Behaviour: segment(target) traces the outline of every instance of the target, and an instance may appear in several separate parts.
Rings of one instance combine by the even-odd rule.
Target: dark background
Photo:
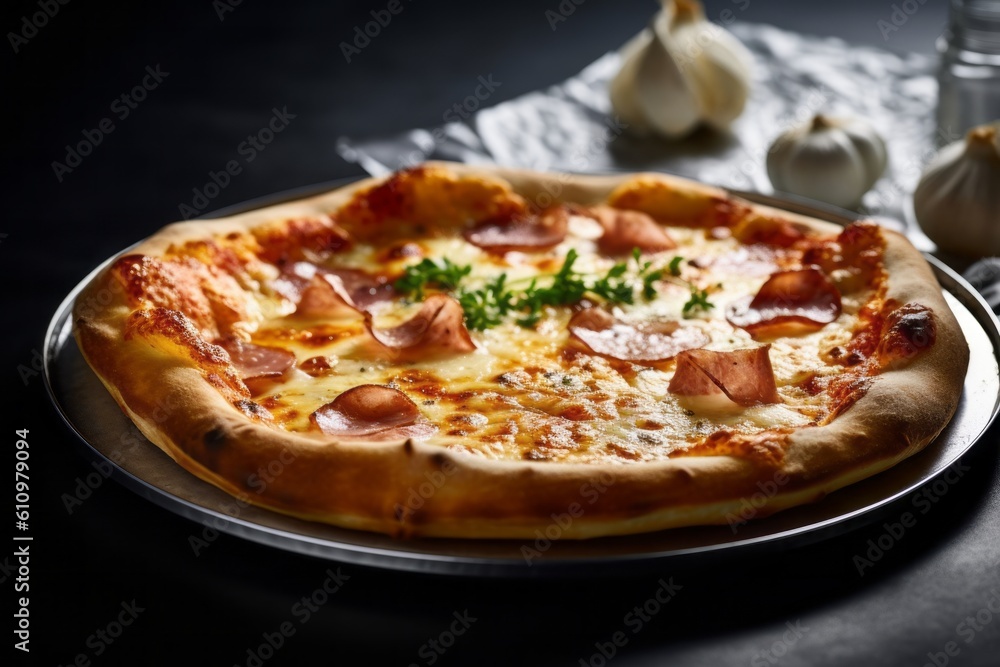
[[[455,611],[478,619],[435,664],[583,664],[620,629],[630,638],[613,660],[620,665],[827,664],[922,665],[953,640],[960,650],[949,665],[1000,664],[1000,614],[967,641],[959,626],[1000,590],[1000,509],[995,430],[968,462],[973,469],[876,564],[859,577],[852,559],[886,531],[880,524],[818,545],[770,556],[612,579],[506,582],[398,574],[353,566],[341,568],[351,579],[305,624],[298,624],[291,605],[321,585],[331,564],[223,536],[196,558],[187,541],[196,526],[107,481],[70,515],[59,498],[91,471],[47,400],[41,375],[32,374],[46,324],[64,295],[101,260],[181,216],[178,209],[237,153],[239,144],[266,124],[275,107],[296,117],[206,208],[213,209],[283,190],[361,173],[335,155],[336,138],[388,134],[416,126],[438,126],[445,111],[472,91],[480,75],[502,82],[490,104],[557,82],[619,45],[643,26],[657,6],[649,0],[581,3],[553,32],[544,14],[560,2],[403,1],[404,10],[348,64],[339,45],[388,3],[242,2],[219,16],[220,3],[101,5],[76,0],[65,5],[16,52],[4,44],[4,213],[0,227],[0,266],[4,287],[4,423],[11,471],[16,428],[31,429],[31,665],[70,664],[81,652],[96,665],[246,665],[250,650],[287,620],[298,630],[265,665],[431,664],[423,645],[449,627]],[[877,23],[891,18],[893,3],[858,0],[812,3],[770,0],[708,1],[709,18],[735,7],[740,19],[892,49],[931,52],[945,21],[945,2],[911,0],[912,17],[886,40]],[[633,636],[623,616],[655,594],[661,575],[684,586],[675,599]],[[60,183],[50,165],[107,117],[116,127]],[[111,622],[132,599],[145,611],[98,657],[88,637]],[[123,120],[111,102],[142,81],[147,65],[170,74]],[[17,3],[5,9],[4,32],[22,32],[22,18],[40,11],[36,3]],[[14,576],[0,571],[5,599],[12,608]],[[803,635],[776,645],[797,621]],[[14,551],[0,548],[0,565]]]

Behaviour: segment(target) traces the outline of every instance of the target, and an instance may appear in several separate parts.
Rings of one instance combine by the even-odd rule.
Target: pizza
[[[927,446],[947,424],[960,400],[968,362],[968,345],[925,259],[903,236],[866,221],[844,227],[750,202],[720,189],[660,173],[583,176],[431,163],[313,197],[222,219],[173,223],[110,262],[81,292],[74,309],[74,334],[83,355],[118,404],[151,442],[196,476],[249,503],[310,520],[401,537],[530,538],[557,522],[561,537],[586,538],[744,521],[749,498],[756,518],[801,505],[891,467]]]

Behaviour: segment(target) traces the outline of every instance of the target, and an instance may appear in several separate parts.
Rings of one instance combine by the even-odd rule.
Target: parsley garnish
[[[462,279],[470,274],[472,269],[472,265],[460,266],[455,264],[445,257],[440,266],[432,260],[424,258],[421,262],[406,268],[404,275],[395,282],[394,286],[396,290],[404,294],[413,294],[416,301],[421,301],[424,297],[424,286],[436,286],[445,290],[452,290],[458,287]]]
[[[514,295],[506,286],[506,274],[502,273],[485,284],[482,288],[475,290],[463,289],[457,294],[457,298],[465,313],[466,326],[473,330],[484,330],[500,324],[502,320],[514,307],[513,301]]]
[[[662,280],[664,273],[664,269],[651,270],[651,261],[641,262],[641,252],[639,248],[634,248],[632,255],[638,268],[638,274],[642,279],[643,283],[643,287],[642,291],[644,299],[648,301],[654,299],[656,294],[655,282]],[[672,267],[679,257],[675,257],[669,266]],[[671,274],[675,275],[672,268],[670,268]]]
[[[706,311],[715,307],[708,299],[709,292],[705,289],[700,289],[693,285],[690,286],[691,295],[688,301],[683,305],[682,312],[684,317],[687,318],[694,316],[700,311]]]
[[[708,300],[708,292],[678,278],[681,257],[676,257],[665,267],[653,269],[650,261],[642,262],[640,249],[633,250],[635,268],[631,272],[628,262],[617,262],[602,275],[591,276],[578,272],[573,268],[579,256],[575,249],[570,249],[557,273],[532,278],[524,287],[516,287],[521,281],[508,281],[504,272],[475,288],[462,284],[472,271],[472,265],[460,266],[445,258],[438,263],[428,258],[406,268],[404,274],[393,284],[397,291],[418,301],[423,300],[425,288],[431,287],[453,293],[464,310],[466,327],[480,331],[499,325],[507,316],[516,315],[516,322],[523,327],[533,327],[540,321],[545,308],[575,304],[587,298],[614,304],[633,304],[635,300],[635,281],[641,281],[641,294],[646,301],[656,298],[656,282],[668,280],[691,288],[691,297],[683,307],[683,315],[687,317],[714,307]]]

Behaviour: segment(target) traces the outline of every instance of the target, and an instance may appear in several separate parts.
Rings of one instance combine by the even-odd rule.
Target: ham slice
[[[325,274],[330,278],[338,279],[344,291],[348,296],[354,307],[365,313],[376,304],[393,300],[396,294],[391,282],[386,277],[374,276],[361,270],[353,269],[324,269]]]
[[[394,327],[382,329],[373,327],[370,315],[366,319],[366,323],[372,336],[381,344],[395,353],[423,356],[445,356],[473,351],[477,348],[464,324],[464,312],[461,306],[454,298],[441,294],[433,294],[426,299],[417,313],[408,320]]]
[[[310,422],[325,434],[350,438],[362,438],[380,440],[403,438],[425,438],[437,431],[436,427],[424,421],[415,403],[401,391],[385,386],[368,384],[355,387],[340,394],[331,402],[323,406],[310,415]]]
[[[745,329],[755,338],[765,338],[805,331],[817,330],[837,319],[841,312],[841,297],[836,287],[823,272],[814,267],[773,273],[753,298],[745,297],[731,304],[727,311],[727,319],[732,325]]]
[[[596,354],[620,360],[642,364],[663,361],[673,358],[681,351],[701,347],[710,341],[706,333],[695,326],[683,327],[676,321],[651,322],[634,325],[617,321],[611,314],[601,308],[589,307],[575,314],[571,319],[568,326],[571,335]]]
[[[770,344],[761,347],[728,351],[690,350],[678,353],[676,371],[668,386],[670,392],[677,395],[692,397],[725,397],[734,403],[744,406],[780,402],[769,357]]]
[[[259,393],[271,383],[287,378],[294,368],[296,360],[294,353],[284,349],[262,346],[240,340],[236,338],[226,338],[217,344],[227,351],[233,365],[252,394]]]
[[[290,264],[272,284],[272,288],[282,296],[296,304],[296,314],[305,317],[339,317],[355,313],[363,313],[379,302],[391,300],[394,295],[394,290],[387,280],[381,280],[362,271],[351,269],[326,269],[304,261]]]
[[[596,206],[587,210],[588,214],[600,223],[605,233],[597,241],[599,250],[608,255],[622,255],[629,254],[636,248],[643,252],[651,253],[677,248],[676,243],[652,217],[639,211],[621,210],[606,206]]]
[[[741,276],[768,276],[780,270],[779,262],[783,260],[784,256],[780,250],[764,244],[757,244],[748,246],[742,246],[734,250],[712,257],[699,257],[689,260],[691,264],[701,269],[711,268],[715,272]]]
[[[568,225],[568,212],[562,206],[555,206],[544,210],[536,216],[522,217],[504,220],[486,220],[463,232],[464,238],[470,243],[490,252],[502,254],[511,251],[531,252],[548,249],[562,242],[566,236]]]
[[[295,312],[298,316],[313,318],[329,318],[356,315],[359,311],[338,277],[330,274],[318,272],[303,290]]]

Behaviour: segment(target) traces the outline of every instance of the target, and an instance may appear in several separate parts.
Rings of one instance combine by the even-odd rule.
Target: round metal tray
[[[722,558],[769,550],[785,549],[834,537],[879,519],[920,486],[938,476],[979,441],[1000,410],[1000,382],[997,353],[1000,348],[1000,326],[986,303],[962,278],[933,257],[927,257],[970,344],[971,358],[964,393],[954,418],[937,439],[923,451],[884,472],[832,494],[816,504],[799,507],[733,529],[723,526],[676,529],[643,535],[585,540],[516,540],[398,539],[301,520],[256,507],[237,503],[233,497],[191,475],[141,435],[117,405],[83,359],[71,334],[71,309],[78,292],[103,265],[81,282],[60,305],[46,333],[44,361],[46,385],[51,399],[70,429],[78,436],[85,454],[111,471],[112,477],[144,498],[207,527],[278,548],[328,559],[390,569],[476,576],[593,576],[662,568],[681,560]],[[850,216],[796,202],[747,193],[738,194],[760,202],[839,223],[850,222]],[[322,192],[337,184],[320,184],[219,211],[219,216]]]

